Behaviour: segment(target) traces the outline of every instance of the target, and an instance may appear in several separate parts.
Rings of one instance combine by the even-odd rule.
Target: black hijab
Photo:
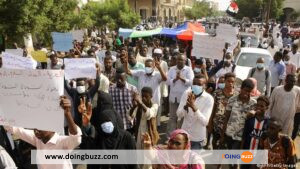
[[[96,140],[97,147],[101,149],[117,149],[122,143],[123,138],[125,133],[125,131],[118,126],[117,121],[117,117],[115,116],[115,112],[112,110],[103,110],[105,111],[101,112],[100,117],[98,121],[98,125],[94,126],[97,132]],[[102,124],[110,121],[113,123],[114,129],[112,133],[110,134],[104,133],[101,127]]]

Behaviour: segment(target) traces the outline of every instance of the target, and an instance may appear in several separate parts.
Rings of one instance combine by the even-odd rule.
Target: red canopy
[[[181,33],[177,35],[177,38],[181,40],[193,40],[194,31],[195,32],[201,32],[205,33],[205,28],[199,23],[191,23],[189,22],[187,26],[187,29],[182,32]]]

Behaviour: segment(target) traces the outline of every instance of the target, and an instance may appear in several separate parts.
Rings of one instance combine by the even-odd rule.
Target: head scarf
[[[261,94],[259,90],[257,88],[257,80],[253,78],[248,78],[253,82],[254,86],[254,87],[250,94],[250,97],[259,97]]]
[[[164,162],[164,164],[161,164],[160,167],[164,169],[190,169],[188,168],[195,169],[200,169],[202,168],[200,164],[188,164],[188,163],[190,159],[190,155],[193,153],[190,151],[185,151],[182,156],[182,157],[186,163],[187,164],[182,164],[178,166],[175,166],[171,164],[170,163],[167,158],[166,158],[164,154],[163,154],[159,152],[161,151],[157,151],[159,159],[163,161],[161,162]],[[188,133],[185,130],[181,129],[176,129],[178,130],[174,130],[170,135],[168,143],[171,139],[174,139],[178,134],[182,134],[186,136],[187,138],[187,143],[185,148],[183,149],[186,150],[190,150],[191,145],[190,142],[190,137]],[[159,148],[157,149],[159,150]]]
[[[123,137],[125,133],[125,131],[118,126],[117,122],[117,118],[113,110],[106,110],[102,112],[101,112],[98,124],[95,127],[96,130],[98,134],[97,136],[97,140],[96,144],[98,144],[97,147],[101,149],[117,149],[117,146],[121,146],[119,145],[122,144]],[[110,134],[104,133],[101,127],[102,124],[110,121],[113,123],[114,127],[114,129],[112,133]]]

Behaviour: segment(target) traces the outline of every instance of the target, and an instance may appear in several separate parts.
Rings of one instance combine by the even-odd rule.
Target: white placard
[[[0,69],[0,124],[27,128],[36,128],[41,130],[52,131],[63,133],[64,125],[64,112],[60,105],[60,96],[63,95],[64,87],[64,74],[63,70],[31,70],[9,69]]]
[[[18,56],[10,53],[4,53],[2,57],[3,67],[3,68],[12,69],[36,69],[37,65],[37,63],[34,59],[27,57]]]
[[[64,59],[65,71],[65,77],[68,81],[70,79],[81,78],[87,78],[96,79],[96,68],[95,63],[96,65],[96,59],[92,58],[78,58],[74,59]]]
[[[237,40],[237,33],[236,28],[230,25],[226,24],[220,24],[217,28],[217,35],[216,37],[224,42],[225,45],[225,42],[232,44],[236,44],[235,43]]]
[[[194,33],[193,40],[193,45],[192,56],[196,56],[196,58],[205,57],[203,58],[220,59],[218,60],[222,59],[223,55],[224,41],[221,40],[215,37],[208,36],[199,34],[198,33]]]
[[[23,50],[20,48],[16,49],[5,49],[5,53],[9,53],[17,56],[21,56],[22,58],[23,54]]]
[[[83,42],[84,38],[84,30],[75,30],[71,32],[73,37],[73,40],[77,40],[79,42]]]

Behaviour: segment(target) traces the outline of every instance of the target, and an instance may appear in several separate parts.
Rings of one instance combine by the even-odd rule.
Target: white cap
[[[156,54],[163,54],[162,50],[160,48],[156,48],[158,49],[155,49],[153,53]]]

